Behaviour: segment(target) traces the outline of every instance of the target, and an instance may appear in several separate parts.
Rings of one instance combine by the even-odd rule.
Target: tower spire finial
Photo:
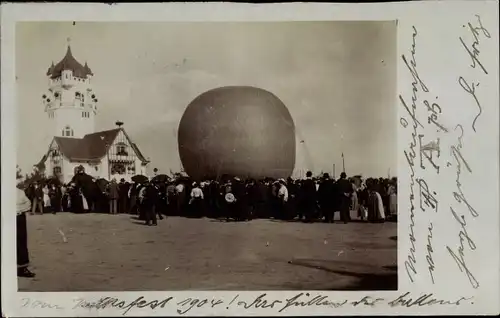
[[[69,47],[71,40],[71,39],[69,36],[67,39],[67,43]]]

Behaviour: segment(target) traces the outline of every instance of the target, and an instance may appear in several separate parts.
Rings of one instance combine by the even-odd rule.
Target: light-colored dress
[[[43,193],[43,197],[44,207],[49,207],[51,206],[51,202],[50,198],[48,194],[49,193],[49,189],[46,187],[45,187],[42,189]]]
[[[389,211],[390,215],[397,215],[397,196],[396,189],[394,186],[390,186],[388,190],[389,198]]]
[[[385,215],[384,207],[383,202],[381,196],[378,192],[375,192],[376,198],[377,196],[378,212],[378,218],[384,220],[386,218]]]
[[[82,203],[83,209],[84,211],[89,210],[89,208],[88,203],[84,195],[82,194],[84,193],[80,193],[80,195],[82,199]]]
[[[355,211],[359,211],[359,205],[357,193],[357,188],[355,184],[353,184],[353,190],[351,198],[352,202],[352,210]]]

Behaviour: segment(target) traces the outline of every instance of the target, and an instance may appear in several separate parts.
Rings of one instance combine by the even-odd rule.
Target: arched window
[[[68,126],[67,126],[63,129],[62,134],[62,136],[65,137],[73,137],[74,135],[73,129],[72,129]]]
[[[128,156],[127,145],[125,144],[126,143],[120,142],[116,144],[116,154],[120,156]]]

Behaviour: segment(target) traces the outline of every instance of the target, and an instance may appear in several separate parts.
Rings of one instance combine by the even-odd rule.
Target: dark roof
[[[117,128],[115,129],[98,132],[86,135],[82,138],[56,137],[54,139],[59,146],[61,153],[70,160],[78,161],[85,160],[98,160],[105,156],[107,152],[107,147],[113,143],[120,131],[122,131],[129,140],[134,150],[141,161],[148,162],[148,161],[139,150],[136,144],[133,143],[122,128]]]
[[[45,170],[46,166],[45,163],[48,157],[48,154],[45,154],[42,158],[38,163],[33,166],[37,168],[40,170]]]
[[[94,75],[87,63],[86,61],[84,67],[86,74],[93,76]]]
[[[88,75],[94,75],[86,62],[84,66],[81,64],[73,57],[70,46],[68,46],[66,54],[62,60],[54,66],[54,63],[50,66],[48,70],[46,75],[52,77],[50,78],[55,78],[60,77],[63,70],[70,70],[73,72],[73,76],[86,79]]]

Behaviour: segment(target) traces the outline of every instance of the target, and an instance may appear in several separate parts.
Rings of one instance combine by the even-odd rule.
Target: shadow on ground
[[[322,220],[316,220],[308,222],[302,220],[296,219],[289,220],[273,219],[266,219],[271,222],[284,223],[327,223]],[[366,223],[368,222],[358,219],[353,219],[348,223]],[[341,224],[342,222],[341,221],[336,219],[333,223]]]
[[[390,265],[384,266],[375,273],[368,272],[369,268],[357,266],[357,263],[339,263],[340,266],[330,266],[327,264],[335,264],[330,261],[316,260],[294,260],[287,263],[293,265],[320,270],[334,274],[352,277],[358,279],[356,282],[342,288],[341,290],[356,291],[390,290],[397,290],[398,288],[397,265]],[[347,270],[340,268],[343,265],[348,267],[350,266],[357,270]],[[329,290],[340,290],[336,288],[326,289]],[[300,290],[300,285],[295,287]],[[293,288],[295,286],[289,286],[289,287]]]

